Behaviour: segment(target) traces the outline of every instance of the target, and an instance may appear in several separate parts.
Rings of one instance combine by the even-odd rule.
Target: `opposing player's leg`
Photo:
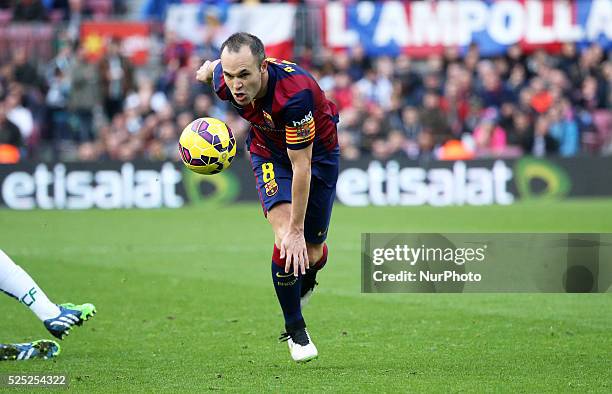
[[[12,297],[16,299],[21,303],[29,307],[44,324],[50,333],[59,339],[63,339],[74,325],[80,325],[95,313],[95,307],[91,304],[85,304],[81,305],[69,304],[56,305],[55,303],[51,302],[44,292],[25,270],[19,266],[5,253],[0,249],[0,290]]]
[[[60,310],[58,306],[49,300],[44,292],[30,276],[30,275],[14,262],[7,254],[0,250],[0,289],[31,309],[41,321],[43,321],[60,315]]]
[[[51,340],[39,340],[34,342],[14,344],[0,344],[0,361],[19,361],[33,359],[50,359],[59,355],[61,351],[60,345],[56,342]]]

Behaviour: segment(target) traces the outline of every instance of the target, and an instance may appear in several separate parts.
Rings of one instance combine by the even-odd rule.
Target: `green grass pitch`
[[[580,295],[558,294],[360,294],[360,232],[446,232],[612,232],[612,204],[611,200],[518,205],[509,207],[395,208],[335,208],[329,239],[330,261],[318,279],[321,285],[304,314],[321,357],[303,366],[292,363],[285,343],[276,342],[283,323],[269,277],[273,238],[257,204],[236,205],[212,209],[85,211],[0,211],[0,247],[22,265],[56,302],[95,302],[99,314],[62,342],[62,354],[54,361],[0,362],[0,373],[67,373],[70,378],[70,388],[85,392],[162,392],[218,390],[240,392],[612,392],[612,298],[610,294]],[[17,342],[50,337],[32,313],[9,297],[1,296],[0,341]]]

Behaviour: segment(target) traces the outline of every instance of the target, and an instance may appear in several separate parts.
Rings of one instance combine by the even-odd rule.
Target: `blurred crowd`
[[[5,20],[10,20],[16,22],[24,22],[47,21],[53,22],[66,21],[70,21],[74,22],[78,19],[91,17],[100,18],[125,14],[128,9],[128,2],[125,0],[0,0],[0,21]]]
[[[343,156],[352,160],[369,154],[382,160],[399,155],[421,160],[437,159],[510,158],[526,154],[540,156],[612,155],[612,58],[596,44],[579,50],[572,44],[564,44],[560,53],[552,55],[540,50],[527,54],[518,46],[510,47],[505,56],[481,59],[478,46],[470,46],[464,54],[450,47],[443,54],[416,61],[408,56],[370,58],[359,46],[343,52],[304,50],[295,60],[310,71],[340,110],[339,138]],[[156,65],[138,69],[123,55],[119,41],[108,42],[104,57],[94,62],[88,60],[84,46],[68,30],[58,36],[57,53],[51,61],[42,61],[31,55],[26,48],[16,48],[0,62],[0,161],[8,162],[27,157],[46,160],[131,160],[140,158],[158,160],[177,158],[177,143],[181,130],[196,117],[211,116],[225,120],[235,133],[241,147],[249,126],[227,104],[215,98],[210,88],[195,81],[195,72],[203,60],[218,57],[219,49],[209,40],[198,46],[181,40],[171,32],[162,33]],[[42,1],[26,0],[17,3],[42,4],[47,19],[54,11],[54,5],[67,4],[60,17],[71,19],[76,11],[91,6],[91,0]],[[122,1],[110,1],[111,6],[121,8]],[[0,0],[0,10],[7,3]]]
[[[48,160],[132,160],[141,158],[153,160],[178,159],[177,141],[182,129],[197,117],[214,116],[225,120],[238,138],[244,141],[248,127],[227,104],[214,99],[211,87],[195,82],[195,73],[204,57],[218,56],[218,48],[192,46],[175,39],[173,34],[167,34],[160,58],[162,65],[138,69],[123,55],[119,41],[108,41],[104,57],[97,61],[91,62],[82,43],[74,42],[66,35],[60,39],[58,54],[49,62],[42,64],[29,57],[25,49],[17,48],[8,59],[0,64],[0,147],[0,161],[15,161],[17,156]],[[16,147],[19,153],[6,149],[6,144]]]
[[[525,154],[537,156],[557,155],[567,157],[583,154],[612,154],[612,59],[596,44],[579,51],[574,44],[564,44],[560,54],[550,55],[541,50],[526,55],[518,45],[510,48],[505,56],[486,59],[480,57],[478,46],[472,45],[462,57],[456,49],[449,49],[442,55],[429,57],[426,61],[414,62],[408,56],[368,58],[360,47],[344,53],[326,53],[321,62],[313,61],[312,67],[322,86],[338,104],[341,111],[339,133],[343,156],[353,159],[367,153],[383,160],[399,153],[414,159],[463,159],[496,157],[509,158]],[[309,53],[304,60],[308,64]]]

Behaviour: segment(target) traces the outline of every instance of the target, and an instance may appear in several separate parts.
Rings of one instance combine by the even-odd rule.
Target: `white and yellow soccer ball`
[[[187,168],[197,173],[207,175],[216,174],[228,168],[236,154],[236,144],[234,136],[229,127],[222,121],[218,119],[208,117],[206,118],[198,118],[184,128],[179,140],[179,152],[184,163]]]

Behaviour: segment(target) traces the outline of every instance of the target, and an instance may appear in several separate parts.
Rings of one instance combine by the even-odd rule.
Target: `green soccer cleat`
[[[59,339],[62,339],[69,334],[74,325],[81,326],[83,322],[88,320],[96,313],[96,309],[94,305],[89,303],[78,305],[70,303],[66,303],[58,305],[61,312],[58,317],[51,319],[45,320],[44,324],[48,331],[54,336]]]
[[[11,344],[0,344],[0,361],[19,361],[33,359],[41,359],[45,360],[53,358],[59,355],[61,351],[60,345],[56,342],[51,340],[40,340],[29,343]]]

